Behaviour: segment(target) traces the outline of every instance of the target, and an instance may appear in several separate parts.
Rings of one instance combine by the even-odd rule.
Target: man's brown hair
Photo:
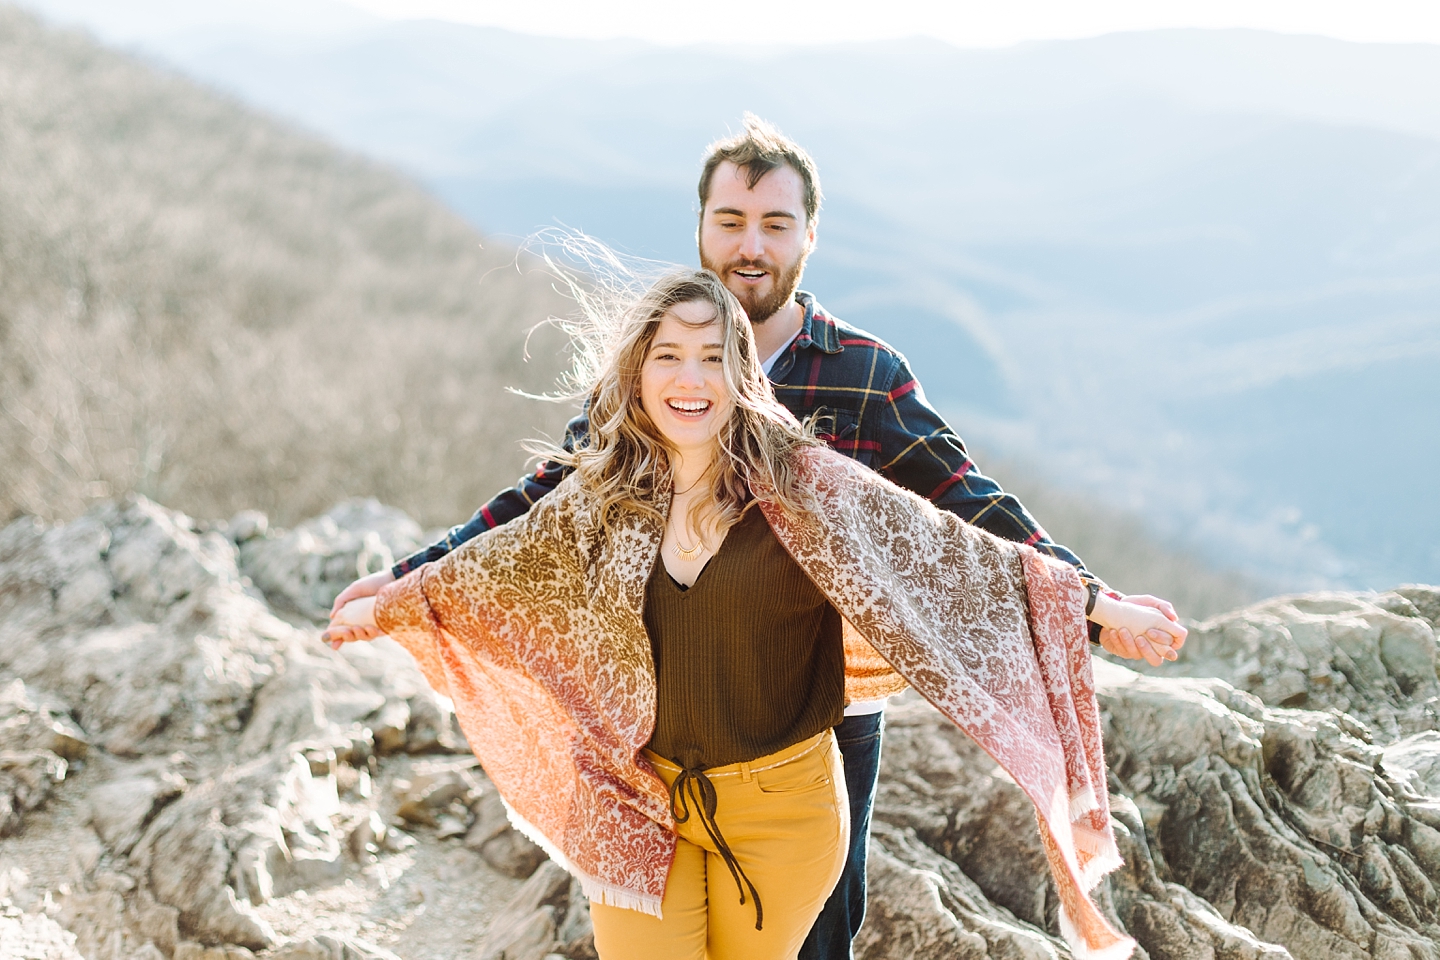
[[[815,163],[806,151],[779,131],[775,126],[747,111],[743,116],[744,132],[714,142],[708,147],[698,185],[702,216],[706,205],[714,173],[721,163],[728,161],[745,171],[747,187],[752,190],[764,175],[782,165],[788,165],[800,175],[803,186],[803,199],[807,225],[814,225],[818,216],[822,195]]]

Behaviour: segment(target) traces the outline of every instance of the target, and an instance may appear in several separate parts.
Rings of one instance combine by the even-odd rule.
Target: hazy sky
[[[773,0],[751,5],[695,3],[683,0],[288,0],[17,0],[61,20],[83,23],[111,41],[145,40],[198,28],[245,26],[284,33],[326,33],[365,26],[375,18],[436,18],[549,35],[591,38],[630,37],[665,43],[709,41],[755,43],[833,42],[928,35],[962,46],[1003,46],[1026,40],[1079,38],[1112,32],[1172,27],[1239,27],[1323,35],[1354,41],[1440,43],[1440,0],[882,0]]]
[[[1357,41],[1440,43],[1440,0],[943,0],[771,0],[762,4],[705,4],[667,0],[526,0],[350,0],[354,5],[386,17],[429,17],[504,27],[525,32],[590,38],[627,36],[668,43],[700,41],[776,42],[858,40],[925,34],[964,46],[999,46],[1032,39],[1076,38],[1117,31],[1175,27],[1249,27],[1283,32],[1319,34]]]

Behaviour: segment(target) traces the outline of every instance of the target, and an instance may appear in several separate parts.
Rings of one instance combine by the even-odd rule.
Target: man
[[[1020,503],[976,470],[959,438],[927,403],[904,358],[883,342],[828,315],[810,294],[798,290],[807,256],[814,250],[821,193],[815,166],[809,155],[772,126],[747,113],[744,132],[711,145],[698,184],[701,209],[697,240],[701,265],[715,272],[742,304],[754,328],[756,347],[781,402],[802,419],[820,411],[825,416],[824,437],[834,448],[997,536],[1031,545],[1075,566],[1094,592],[1105,588],[1070,550],[1051,541]],[[842,752],[851,808],[851,847],[845,871],[800,952],[802,960],[848,958],[865,910],[865,873],[870,817],[878,776],[884,700],[850,703],[836,734]],[[439,542],[384,571],[353,583],[336,600],[335,611],[351,599],[372,595],[388,582],[442,556],[470,538],[520,515],[561,481],[566,471],[554,464],[542,463],[536,472],[500,494]],[[1123,656],[1146,659],[1154,665],[1176,656],[1167,639],[1101,634],[1100,644]],[[582,443],[589,428],[583,414],[568,427],[566,444]],[[1176,619],[1170,604],[1152,597],[1125,598],[1155,608]],[[334,636],[353,628],[331,628]]]

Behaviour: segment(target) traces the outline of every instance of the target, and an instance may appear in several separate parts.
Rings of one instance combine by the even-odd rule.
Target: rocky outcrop
[[[423,531],[407,514],[371,499],[351,499],[291,530],[272,532],[264,514],[248,510],[231,519],[226,528],[239,547],[239,564],[243,573],[262,591],[273,606],[313,619],[326,618],[333,598],[354,579],[387,568],[422,545]]]
[[[409,658],[389,641],[325,650],[310,623],[343,584],[417,544],[418,527],[373,502],[352,502],[286,533],[249,514],[210,527],[137,499],[102,506],[70,524],[49,527],[23,520],[0,531],[0,860],[0,927],[0,954],[157,960],[372,960],[427,955],[579,960],[595,956],[586,905],[575,883],[510,826],[504,805],[465,747],[447,703],[431,694]],[[1325,594],[1279,598],[1196,625],[1181,661],[1157,672],[1097,662],[1115,822],[1126,864],[1099,889],[1100,903],[1152,959],[1440,958],[1440,740],[1435,628],[1440,589],[1411,585],[1387,594]],[[1030,806],[1003,771],[925,703],[911,696],[891,706],[872,844],[869,916],[856,946],[858,957],[1067,958]],[[446,918],[480,907],[470,928]]]
[[[1180,661],[1158,671],[1140,665],[1137,669],[1162,676],[1220,677],[1271,706],[1339,711],[1361,719],[1387,740],[1436,727],[1440,688],[1437,682],[1435,630],[1440,607],[1440,588],[1410,585],[1382,594],[1325,593],[1275,598],[1195,625]]]
[[[358,646],[339,657],[319,644],[317,635],[276,616],[239,564],[243,557],[274,591],[284,569],[295,577],[281,609],[300,614],[339,562],[344,583],[384,534],[419,530],[366,503],[344,505],[295,534],[267,536],[251,527],[239,548],[222,527],[208,528],[139,498],[99,508],[71,524],[49,528],[24,520],[0,531],[0,832],[16,834],[85,767],[95,771],[74,806],[74,830],[54,839],[84,853],[68,892],[51,896],[51,914],[79,934],[81,953],[112,940],[178,957],[199,950],[263,950],[284,944],[262,908],[274,900],[339,883],[379,852],[403,849],[413,813],[373,787],[380,758],[393,755],[466,753],[447,703],[431,694],[409,657],[388,641]],[[468,831],[483,775],[475,773],[473,790],[442,810],[458,839]],[[320,945],[311,954],[372,956],[359,948]]]

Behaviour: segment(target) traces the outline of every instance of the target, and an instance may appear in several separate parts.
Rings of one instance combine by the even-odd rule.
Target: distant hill
[[[461,521],[523,467],[519,438],[557,431],[568,411],[515,397],[504,388],[546,389],[557,371],[557,342],[542,332],[530,341],[531,364],[523,363],[523,339],[536,321],[567,308],[543,273],[517,270],[514,248],[487,240],[408,180],[374,162],[334,148],[176,76],[0,6],[0,368],[0,518],[24,512],[52,519],[72,518],[93,501],[134,490],[210,519],[256,506],[284,525],[351,495],[382,496],[432,527]],[[1252,599],[1262,587],[1166,548],[1136,518],[1057,491],[1031,470],[994,463],[1053,530],[1120,589],[1169,595],[1189,616],[1202,617]]]
[[[349,494],[381,495],[430,524],[457,522],[518,474],[526,458],[516,441],[559,426],[568,412],[507,394],[506,386],[545,387],[559,368],[553,351],[526,367],[521,356],[529,327],[564,305],[543,276],[518,272],[514,248],[490,243],[424,191],[378,162],[345,152],[183,80],[0,5],[0,461],[0,520],[21,513],[70,518],[95,499],[134,489],[202,517],[222,518],[241,508],[260,507],[285,522],[317,512]]]
[[[413,172],[476,225],[513,237],[558,219],[638,252],[684,261],[693,257],[693,182],[701,148],[750,109],[772,118],[816,153],[829,197],[807,283],[836,312],[887,337],[911,356],[930,394],[970,439],[1083,498],[1133,511],[1227,560],[1297,587],[1440,580],[1440,376],[1440,47],[1356,44],[1242,31],[1162,31],[976,52],[920,40],[816,48],[675,48],[538,38],[448,24],[408,22],[309,40],[248,34],[177,36],[151,47],[194,75]]]

